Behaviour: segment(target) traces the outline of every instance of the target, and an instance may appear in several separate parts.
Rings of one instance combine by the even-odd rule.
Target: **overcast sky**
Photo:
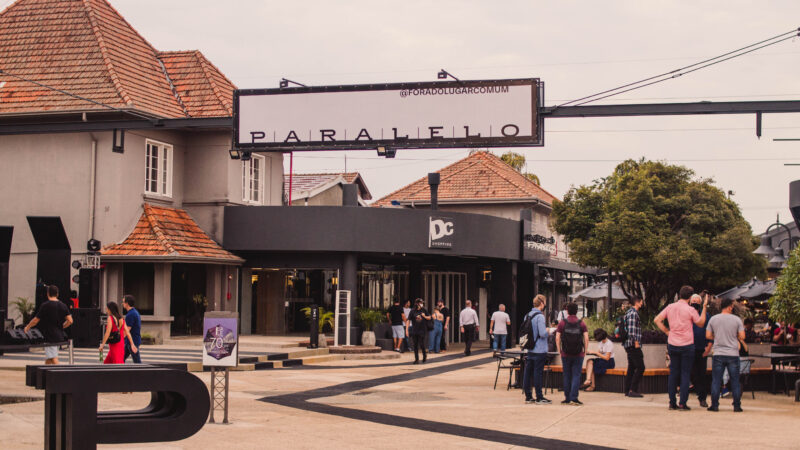
[[[648,1],[570,1],[548,2],[516,1],[325,1],[111,0],[112,5],[158,50],[199,49],[240,88],[273,88],[282,76],[309,85],[436,80],[436,72],[443,67],[461,79],[523,78],[538,77],[544,81],[548,106],[687,65],[800,27],[800,1],[674,1],[669,3]],[[618,161],[628,158],[660,159],[690,167],[701,177],[713,178],[721,189],[730,190],[757,234],[764,230],[780,211],[782,221],[788,221],[788,182],[800,178],[800,166],[787,166],[783,163],[800,163],[800,142],[773,142],[774,138],[800,138],[798,114],[765,115],[762,139],[755,138],[755,116],[705,116],[575,119],[549,119],[545,126],[545,147],[521,149],[528,160],[528,170],[539,175],[543,187],[560,198],[569,188],[609,174]],[[610,103],[800,99],[800,42],[797,38],[665,83],[620,95]],[[361,171],[373,195],[377,198],[467,155],[469,150],[399,150],[396,160],[379,159],[372,150],[347,152],[347,171]],[[345,152],[297,153],[294,159],[295,172],[344,171]],[[13,2],[0,0],[0,8]]]

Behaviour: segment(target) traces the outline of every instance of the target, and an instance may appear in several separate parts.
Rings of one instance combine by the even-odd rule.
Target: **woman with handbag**
[[[433,328],[429,331],[428,348],[428,352],[436,353],[440,353],[440,346],[442,334],[443,332],[444,316],[438,307],[433,310],[431,315],[433,320],[432,319]]]
[[[131,351],[135,353],[138,351],[125,324],[124,319],[120,313],[118,305],[114,302],[108,302],[106,309],[108,315],[105,333],[102,342],[99,347],[101,354],[106,343],[109,342],[109,350],[103,364],[124,364],[124,347],[123,337],[129,340]]]

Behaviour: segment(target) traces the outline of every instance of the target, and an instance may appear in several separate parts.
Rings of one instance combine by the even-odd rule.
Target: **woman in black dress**
[[[410,313],[408,318],[411,324],[410,337],[411,337],[415,358],[414,364],[419,364],[419,349],[422,348],[423,358],[423,364],[427,359],[427,352],[425,344],[425,338],[428,333],[428,324],[431,319],[431,317],[423,306],[424,302],[421,298],[417,298],[415,303],[415,307]]]

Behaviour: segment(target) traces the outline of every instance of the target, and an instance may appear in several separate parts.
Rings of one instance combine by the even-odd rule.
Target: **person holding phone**
[[[593,333],[594,338],[598,343],[597,351],[587,351],[586,356],[592,355],[597,357],[587,360],[586,367],[587,381],[580,387],[589,393],[595,390],[595,385],[596,375],[601,375],[605,374],[607,370],[615,368],[614,351],[614,345],[608,337],[608,333],[603,328],[596,328]]]
[[[432,319],[425,308],[423,299],[417,298],[415,302],[415,307],[409,314],[408,320],[411,324],[410,329],[410,336],[412,343],[415,357],[414,364],[419,364],[419,350],[422,349],[423,357],[422,362],[425,363],[427,359],[427,350],[425,344],[425,339],[428,332],[427,321]]]

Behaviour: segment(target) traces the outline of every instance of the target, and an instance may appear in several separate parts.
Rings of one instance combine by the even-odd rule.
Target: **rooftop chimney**
[[[440,173],[428,173],[428,182],[430,187],[431,197],[431,210],[438,210],[438,189],[440,182]]]

